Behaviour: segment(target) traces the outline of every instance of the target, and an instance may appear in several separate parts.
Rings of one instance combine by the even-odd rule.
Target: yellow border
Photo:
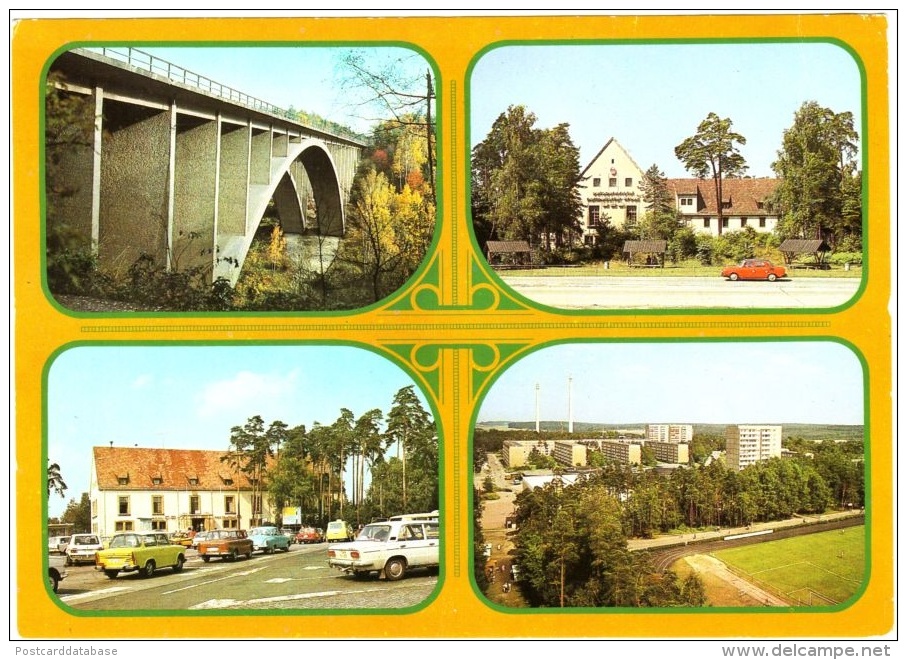
[[[889,99],[887,21],[882,15],[834,15],[677,16],[321,19],[101,19],[25,20],[15,25],[11,39],[14,166],[16,462],[17,631],[24,638],[255,637],[588,637],[689,638],[864,637],[887,634],[892,628],[894,595],[891,322],[887,310],[890,293]],[[230,318],[87,319],[65,316],[45,299],[40,283],[39,129],[40,77],[50,54],[74,41],[161,41],[164,34],[168,40],[200,42],[393,42],[417,45],[436,62],[443,82],[441,139],[444,156],[441,173],[444,215],[433,260],[442,273],[437,298],[447,311],[418,309],[403,313],[380,307],[348,317]],[[601,317],[580,314],[567,317],[536,309],[511,312],[466,310],[478,288],[469,275],[478,263],[468,228],[464,137],[466,133],[465,80],[472,57],[493,43],[512,40],[714,39],[823,38],[843,41],[863,60],[866,76],[870,186],[868,198],[871,276],[858,302],[835,314],[809,313],[754,317],[741,314]],[[598,339],[646,339],[837,337],[853,344],[869,364],[872,493],[871,572],[865,594],[852,606],[839,612],[741,613],[566,613],[542,611],[513,614],[494,611],[476,597],[471,586],[469,559],[469,429],[476,402],[475,372],[487,368],[475,358],[475,346],[534,345],[564,339]],[[47,596],[41,579],[42,441],[42,371],[52,353],[73,341],[231,341],[328,340],[377,345],[398,355],[408,351],[414,372],[434,370],[440,380],[434,399],[445,431],[445,572],[442,592],[426,609],[405,615],[274,616],[266,622],[259,616],[218,615],[160,618],[138,616],[88,617],[66,614]],[[427,346],[437,355],[432,365],[419,364],[417,348]]]

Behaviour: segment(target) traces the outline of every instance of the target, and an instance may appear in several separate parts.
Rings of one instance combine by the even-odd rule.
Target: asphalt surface
[[[720,308],[743,309],[808,309],[837,307],[851,300],[859,288],[860,280],[856,278],[790,278],[774,282],[760,281],[743,281],[731,282],[719,277],[608,277],[548,276],[530,277],[499,273],[505,283],[516,292],[537,303],[554,308],[603,310],[612,309],[709,309]]]

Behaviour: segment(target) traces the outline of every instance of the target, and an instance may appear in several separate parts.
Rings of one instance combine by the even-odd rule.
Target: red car
[[[775,266],[772,262],[762,259],[745,259],[738,265],[725,267],[721,272],[721,276],[733,281],[740,280],[761,280],[774,281],[786,275],[786,269],[781,266]]]
[[[295,541],[302,544],[315,543],[321,543],[324,539],[323,531],[319,528],[308,527],[304,527],[295,535]]]

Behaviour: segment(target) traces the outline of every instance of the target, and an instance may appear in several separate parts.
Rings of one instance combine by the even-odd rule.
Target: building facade
[[[642,461],[640,444],[619,442],[615,441],[606,441],[602,440],[599,445],[600,450],[604,455],[607,460],[616,461],[625,464],[640,465]]]
[[[737,471],[741,470],[760,461],[775,457],[781,457],[782,426],[778,425],[728,425],[726,429],[726,459],[728,467]]]
[[[751,228],[759,233],[775,231],[780,215],[771,209],[769,201],[778,184],[778,180],[770,178],[723,179],[721,207],[722,219],[719,227],[715,186],[712,179],[683,178],[679,179],[667,179],[667,185],[685,225],[697,232],[715,235]],[[631,229],[647,211],[641,184],[645,171],[637,165],[629,153],[615,138],[611,138],[580,174],[582,182],[579,191],[584,206],[580,220],[582,242],[586,245],[593,245],[597,242],[599,229],[606,222],[615,228]]]
[[[264,494],[253,486],[248,477],[220,459],[226,454],[219,451],[112,447],[93,447],[89,492],[92,532],[102,536],[108,536],[121,531],[163,531],[168,533],[192,529],[196,531],[226,528],[249,528],[265,520],[275,520],[276,511],[271,508]]]
[[[551,454],[553,448],[551,443],[543,441],[521,440],[507,440],[503,443],[501,452],[502,464],[508,468],[527,466],[530,453],[534,450],[543,455],[547,456]]]
[[[688,464],[690,459],[689,446],[687,443],[672,442],[658,442],[646,441],[646,446],[652,449],[656,460],[667,463]]]
[[[646,439],[647,443],[651,442],[670,443],[688,443],[692,441],[693,435],[693,428],[691,424],[646,424]]]
[[[569,467],[580,467],[587,465],[587,457],[586,446],[578,442],[572,441],[555,441],[554,445],[553,456],[557,463]]]

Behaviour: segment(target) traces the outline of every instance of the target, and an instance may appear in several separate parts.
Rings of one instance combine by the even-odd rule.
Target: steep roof
[[[515,253],[523,253],[532,252],[528,242],[523,240],[505,241],[492,241],[490,240],[486,242],[487,253],[492,254]]]
[[[759,203],[768,199],[776,188],[780,180],[772,178],[743,178],[739,179],[725,179],[722,184],[722,193],[725,202],[730,202],[730,207],[722,210],[722,215],[760,216],[769,214],[765,208],[759,208]],[[675,196],[682,195],[696,194],[699,198],[698,214],[709,215],[718,215],[714,182],[710,179],[683,178],[683,179],[667,179],[668,188]]]
[[[635,161],[626,149],[613,137],[611,137],[594,157],[581,172],[581,178],[585,177],[587,172],[598,159],[607,149],[611,145],[613,144],[624,153],[627,158],[643,175],[645,172]]]
[[[238,487],[251,488],[251,484],[246,476],[220,460],[226,451],[144,448],[130,447],[93,447],[93,454],[98,487],[102,490],[219,490],[234,490]],[[191,484],[189,479],[197,479],[197,483]],[[120,483],[124,477],[127,483]],[[154,483],[159,478],[161,483]]]

